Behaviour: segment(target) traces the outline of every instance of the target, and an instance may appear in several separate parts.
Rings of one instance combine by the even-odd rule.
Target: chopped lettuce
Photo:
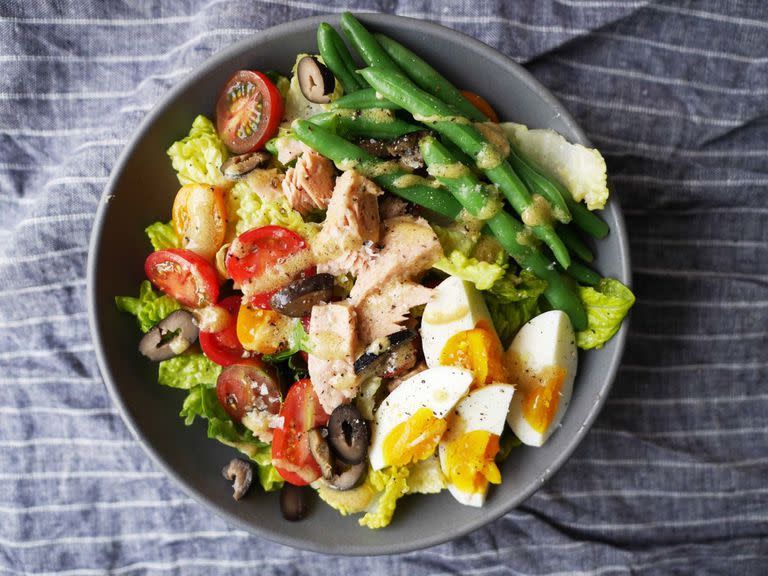
[[[191,388],[180,413],[186,425],[191,425],[197,417],[206,419],[208,424],[208,437],[219,441],[226,445],[236,448],[256,464],[259,479],[262,486],[266,491],[276,490],[282,486],[283,481],[272,464],[270,445],[259,441],[254,438],[251,431],[234,423],[220,404],[217,397],[215,388],[201,384]]]
[[[177,388],[188,389],[201,385],[208,387],[215,387],[217,380],[222,368],[210,360],[202,353],[180,355],[160,362],[158,368],[158,380],[161,385]]]
[[[177,301],[159,292],[154,291],[150,282],[147,279],[140,284],[139,298],[124,296],[118,296],[114,299],[119,310],[133,314],[137,318],[141,331],[145,333],[151,329],[154,325],[174,311],[181,307]]]
[[[182,185],[193,183],[221,186],[226,186],[230,183],[222,174],[220,170],[221,165],[227,160],[229,154],[225,145],[220,139],[212,122],[204,116],[198,115],[194,120],[188,136],[172,144],[167,152],[177,173],[177,178]]]
[[[501,125],[515,148],[522,156],[530,161],[547,175],[556,178],[568,189],[575,200],[586,203],[589,210],[603,209],[609,196],[607,182],[607,169],[605,161],[598,150],[567,142],[563,136],[553,130],[545,129],[536,129],[530,130],[524,125],[512,123],[502,123]]]
[[[322,104],[312,103],[305,98],[301,90],[299,83],[298,76],[296,72],[299,61],[309,54],[302,53],[297,55],[293,69],[289,87],[285,96],[285,110],[283,119],[285,123],[290,124],[293,120],[300,119],[306,119],[318,114],[326,111],[328,105]],[[334,91],[331,96],[332,101],[340,97],[343,93],[343,89],[340,82],[336,82]],[[322,58],[318,54],[315,58],[322,62]]]
[[[407,479],[409,474],[409,468],[389,467],[379,471],[370,470],[366,480],[378,493],[376,497],[367,510],[366,514],[358,521],[360,525],[373,529],[383,528],[389,525],[396,507],[397,500],[408,493]]]
[[[146,228],[145,231],[152,245],[154,250],[161,250],[173,248],[181,248],[181,240],[173,227],[172,223],[155,222]]]
[[[431,494],[438,493],[447,487],[445,476],[442,472],[438,457],[436,454],[428,458],[415,463],[409,466],[409,475],[407,480],[408,494]]]
[[[579,287],[579,294],[586,308],[588,321],[588,328],[576,334],[577,347],[584,349],[600,348],[614,336],[635,301],[635,297],[630,289],[617,280],[610,278],[605,278],[595,287]]]
[[[496,240],[459,224],[455,224],[444,227],[432,224],[432,226],[441,244],[445,255],[436,262],[433,267],[445,273],[473,283],[478,290],[487,290],[493,286],[495,282],[503,277],[506,271],[508,257]]]
[[[294,231],[306,239],[310,239],[314,237],[319,229],[319,224],[305,222],[300,213],[292,209],[285,198],[281,198],[268,202],[263,200],[255,191],[251,189],[245,181],[240,181],[232,188],[230,196],[238,202],[239,206],[236,211],[238,218],[236,229],[237,235],[252,228],[270,225],[278,225]]]
[[[521,326],[539,313],[538,299],[546,288],[546,283],[531,273],[524,270],[519,276],[509,272],[492,286],[489,292],[484,293],[486,303],[494,325],[504,347],[508,346]]]

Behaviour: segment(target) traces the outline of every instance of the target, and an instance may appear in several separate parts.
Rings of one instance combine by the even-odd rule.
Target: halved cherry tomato
[[[470,91],[461,91],[462,95],[476,108],[486,116],[488,117],[491,122],[499,123],[499,120],[497,114],[488,102],[480,95]]]
[[[221,372],[217,380],[217,396],[221,405],[234,420],[240,422],[247,412],[254,410],[263,411],[276,415],[280,412],[281,396],[279,384],[274,373],[258,360],[253,359],[243,363],[230,365]]]
[[[279,414],[283,419],[283,427],[275,429],[272,445],[272,461],[278,472],[287,482],[299,486],[308,484],[321,476],[321,470],[309,451],[309,442],[306,432],[314,428],[326,425],[329,419],[321,405],[310,380],[304,379],[297,382],[290,388]]]
[[[259,354],[273,354],[289,348],[289,335],[292,330],[294,320],[270,309],[256,309],[241,305],[237,318],[236,329],[237,338],[244,348]]]
[[[238,295],[233,295],[222,300],[218,305],[226,310],[229,315],[229,320],[224,328],[215,332],[200,331],[199,342],[204,353],[210,360],[222,366],[227,366],[240,363],[251,355],[244,349],[237,336],[237,320],[242,298]]]
[[[198,308],[216,303],[219,295],[219,287],[217,273],[213,266],[198,254],[189,250],[181,249],[169,249],[152,252],[145,261],[145,272],[150,281],[161,290],[178,301],[185,306]]]
[[[198,184],[187,184],[180,189],[175,198],[172,211],[173,226],[182,241],[182,246],[202,256],[211,261],[224,242],[227,224],[227,211],[224,191],[216,187]]]
[[[219,96],[216,108],[216,117],[217,131],[229,149],[237,154],[247,153],[262,147],[264,143],[276,133],[283,114],[283,100],[278,88],[261,72],[247,70],[237,71],[228,81]]]

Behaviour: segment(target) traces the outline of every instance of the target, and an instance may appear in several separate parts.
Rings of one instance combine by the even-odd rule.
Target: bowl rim
[[[93,341],[99,370],[110,397],[117,407],[121,418],[132,435],[157,466],[185,492],[206,508],[233,525],[272,542],[318,553],[351,556],[372,556],[405,553],[437,545],[459,538],[496,520],[521,504],[543,485],[567,461],[586,435],[603,406],[614,381],[625,349],[629,320],[628,316],[615,336],[616,348],[596,400],[576,433],[541,476],[527,488],[496,511],[458,527],[417,537],[401,544],[356,545],[338,550],[330,550],[316,542],[275,533],[263,527],[251,524],[220,508],[203,493],[192,486],[147,442],[127,410],[109,365],[96,318],[97,299],[96,286],[97,263],[108,205],[120,178],[137,144],[167,107],[204,73],[219,66],[228,59],[246,51],[257,35],[263,41],[270,41],[297,28],[337,19],[339,14],[324,14],[294,20],[261,30],[213,54],[196,66],[190,74],[160,97],[128,140],[113,167],[97,207],[89,244],[87,268],[87,299],[90,334]],[[364,12],[355,14],[365,23],[374,26],[381,24],[415,30],[451,43],[459,42],[467,45],[482,57],[512,71],[524,84],[547,104],[573,132],[583,145],[591,145],[585,133],[559,101],[521,65],[492,47],[464,33],[426,20],[389,14]],[[611,231],[617,239],[620,276],[621,281],[631,287],[631,269],[626,228],[618,197],[613,193],[609,206],[617,223]]]

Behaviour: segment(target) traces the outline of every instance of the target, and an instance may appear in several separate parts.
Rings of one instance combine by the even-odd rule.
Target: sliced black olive
[[[394,157],[399,158],[400,162],[406,166],[413,169],[423,168],[425,165],[421,153],[419,145],[420,140],[430,132],[426,131],[420,131],[403,135],[393,140],[389,143],[387,148],[389,153]]]
[[[313,306],[330,300],[333,294],[334,279],[331,274],[322,273],[299,279],[273,294],[270,299],[270,304],[273,309],[287,316],[294,317],[302,317],[310,314]]]
[[[354,464],[346,464],[339,459],[334,458],[324,434],[328,432],[319,428],[311,430],[308,434],[310,451],[313,457],[320,467],[323,478],[330,487],[339,490],[348,490],[357,486],[361,480],[367,467],[365,460]]]
[[[373,155],[380,158],[391,158],[392,156],[389,150],[389,144],[387,141],[371,138],[365,138],[357,141],[357,145]]]
[[[309,499],[308,488],[305,486],[296,486],[286,482],[281,489],[280,498],[280,507],[284,518],[289,521],[298,521],[302,519],[306,516],[309,509]]]
[[[266,151],[258,151],[231,157],[223,163],[220,169],[221,173],[228,179],[235,180],[242,178],[255,169],[262,167],[268,164],[271,158],[271,154]]]
[[[375,374],[381,376],[393,372],[393,368],[388,361],[391,355],[400,347],[411,342],[418,336],[417,332],[410,330],[403,330],[382,338],[378,339],[371,344],[362,355],[357,358],[354,364],[354,369],[356,374],[366,373],[367,374]]]
[[[335,455],[341,460],[349,464],[358,464],[365,459],[369,445],[370,433],[367,423],[357,408],[351,404],[345,404],[337,407],[331,414],[328,425],[328,442]]]
[[[199,330],[194,321],[193,315],[185,310],[178,310],[173,312],[147,332],[139,344],[139,351],[150,360],[161,361],[177,356],[187,350],[198,338]]]
[[[335,78],[333,74],[327,67],[312,56],[306,56],[299,61],[297,68],[297,72],[300,89],[305,98],[310,102],[322,104],[330,102],[330,97],[335,88]]]
[[[253,469],[250,463],[241,459],[233,458],[222,470],[222,476],[226,479],[233,482],[233,498],[238,501],[247,493],[251,485],[253,476]]]

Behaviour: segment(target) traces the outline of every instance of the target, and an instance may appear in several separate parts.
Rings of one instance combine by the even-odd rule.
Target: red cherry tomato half
[[[237,71],[228,81],[220,94],[216,108],[216,119],[217,131],[229,149],[236,154],[242,154],[261,148],[267,140],[277,132],[284,110],[282,96],[274,84],[261,72],[246,70]]]
[[[486,116],[492,122],[498,123],[499,121],[497,114],[490,104],[480,95],[470,91],[461,91],[462,95],[476,108]]]
[[[306,252],[309,257],[308,245],[302,237],[291,230],[278,226],[265,226],[246,231],[235,239],[230,245],[225,260],[228,275],[239,285],[249,282],[255,286],[261,285],[264,290],[250,290],[258,294],[271,292],[280,287],[274,285],[279,276],[292,277],[308,267],[309,258],[290,258]],[[295,271],[288,268],[297,268]]]
[[[267,412],[275,415],[279,414],[281,397],[279,385],[274,373],[257,360],[250,360],[245,363],[231,365],[222,370],[217,380],[217,397],[221,405],[234,420],[240,422],[247,412],[254,410]]]
[[[181,249],[169,249],[152,252],[145,261],[145,274],[153,284],[165,293],[187,307],[202,307],[216,303],[219,295],[218,277],[215,268],[207,261],[199,255],[189,250]]]
[[[272,446],[272,460],[279,474],[289,483],[300,486],[308,484],[321,476],[320,468],[310,453],[307,432],[315,427],[327,425],[329,417],[321,406],[310,380],[304,379],[295,383],[289,390],[280,412],[283,419],[283,426],[274,430]]]
[[[240,363],[249,358],[250,353],[244,349],[237,337],[237,318],[241,303],[241,296],[233,295],[222,300],[218,305],[226,310],[230,317],[226,327],[216,332],[200,331],[199,340],[203,353],[212,361],[222,366],[227,366]]]

